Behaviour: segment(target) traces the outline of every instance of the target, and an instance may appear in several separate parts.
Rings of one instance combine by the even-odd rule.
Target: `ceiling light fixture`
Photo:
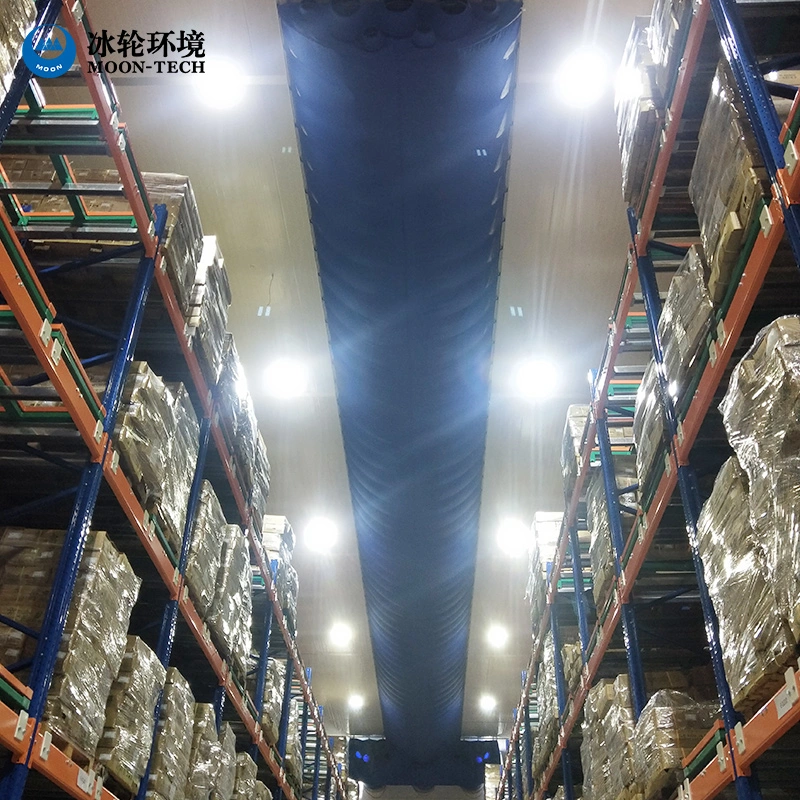
[[[479,706],[482,712],[486,713],[490,713],[495,710],[497,703],[496,699],[492,695],[486,694],[482,694],[479,700]]]
[[[270,363],[265,372],[265,381],[267,390],[272,396],[283,399],[290,399],[302,396],[306,393],[309,381],[308,370],[302,363],[290,358],[280,358]]]
[[[504,648],[508,641],[509,635],[507,628],[498,624],[492,624],[487,631],[487,640],[491,647],[498,650]]]
[[[500,523],[497,533],[497,543],[500,549],[508,555],[516,557],[525,553],[531,544],[532,540],[531,528],[519,519],[513,518],[506,518]]]
[[[554,76],[555,90],[561,102],[570,107],[577,109],[584,109],[596,103],[605,93],[609,81],[607,56],[596,48],[586,47],[576,51],[564,60]]]
[[[206,106],[219,110],[227,110],[239,104],[244,98],[246,91],[246,75],[240,64],[226,58],[214,58],[205,61],[203,74],[194,75],[194,89],[197,96]]]
[[[348,700],[348,705],[351,710],[356,712],[361,710],[364,707],[365,701],[363,696],[359,694],[351,694]]]
[[[516,394],[529,400],[541,399],[551,395],[554,387],[558,383],[559,373],[555,365],[547,359],[533,357],[522,361],[517,367],[513,376],[513,385]]]
[[[348,647],[353,640],[354,636],[353,629],[348,625],[341,622],[336,622],[331,628],[329,632],[329,639],[332,645],[340,649]]]
[[[304,532],[304,540],[307,547],[312,550],[319,553],[329,553],[335,544],[338,538],[338,528],[335,523],[328,519],[323,517],[315,517],[310,520],[306,526]]]

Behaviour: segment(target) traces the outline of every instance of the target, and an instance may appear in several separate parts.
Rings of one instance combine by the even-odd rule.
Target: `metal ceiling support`
[[[38,641],[29,683],[33,693],[28,713],[34,721],[34,731],[25,759],[13,765],[7,777],[0,781],[0,794],[7,800],[21,800],[27,780],[34,744],[52,679],[69,609],[103,476],[104,462],[110,451],[110,443],[122,397],[122,393],[143,319],[145,306],[154,277],[156,259],[152,256],[144,256],[140,262],[133,290],[127,308],[104,399],[105,413],[102,428],[106,440],[101,460],[90,463],[84,470],[68,527]],[[165,206],[157,206],[155,210],[156,235],[160,241],[166,225],[167,215]]]
[[[578,623],[582,662],[586,664],[589,641],[589,634],[583,578],[583,569],[579,538],[576,524],[571,524],[569,528],[569,552],[572,564],[576,614]]]
[[[737,774],[735,755],[735,726],[743,720],[734,708],[730,686],[726,677],[722,647],[719,636],[719,622],[705,578],[704,568],[697,541],[697,523],[702,505],[695,472],[688,462],[678,460],[677,478],[695,571],[708,641],[711,661],[728,739],[728,746],[735,775],[734,782],[739,800],[760,800],[761,796],[754,777]],[[639,278],[644,298],[648,324],[653,344],[653,356],[657,365],[658,386],[671,449],[676,452],[683,435],[672,395],[669,391],[670,376],[666,374],[662,345],[658,329],[658,322],[661,312],[661,302],[649,252],[645,249],[645,254],[637,256]],[[629,210],[630,219],[635,219],[633,212]]]

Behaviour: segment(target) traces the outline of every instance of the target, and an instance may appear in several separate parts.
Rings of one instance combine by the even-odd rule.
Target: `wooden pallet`
[[[787,667],[791,665],[796,667],[798,659],[796,647],[788,645],[768,666],[764,671],[757,676],[733,698],[735,708],[748,720],[766,703],[771,699],[774,695],[785,683],[784,675]]]
[[[41,723],[40,729],[42,733],[49,732],[52,740],[52,744],[60,750],[69,759],[86,771],[98,771],[99,765],[94,755],[90,756],[86,754],[83,750],[73,743],[69,741],[57,730],[52,727],[47,721]]]
[[[642,793],[645,800],[666,800],[673,795],[677,787],[681,782],[683,775],[682,767],[673,767],[666,769],[660,769],[649,777]]]

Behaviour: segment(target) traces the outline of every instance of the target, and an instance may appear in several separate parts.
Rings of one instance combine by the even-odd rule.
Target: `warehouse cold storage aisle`
[[[798,750],[794,727],[799,720],[795,609],[797,589],[790,574],[796,555],[793,517],[788,512],[797,483],[792,403],[797,391],[792,348],[798,344],[796,309],[800,300],[797,153],[794,141],[800,121],[796,73],[780,72],[797,64],[798,9],[788,4],[738,6],[728,2],[657,2],[651,18],[635,21],[623,67],[636,90],[616,97],[625,196],[628,203],[632,242],[600,369],[591,374],[591,405],[569,409],[562,460],[566,506],[556,551],[546,572],[538,550],[530,558],[534,645],[498,797],[575,797],[579,782],[586,798],[713,798],[730,785],[738,798],[791,796],[797,781],[782,766],[785,753]],[[578,645],[567,644],[565,628]]]
[[[232,337],[225,332],[230,298],[224,261],[214,237],[204,236],[188,178],[139,172],[109,78],[89,68],[88,21],[82,4],[20,2],[3,7],[3,96],[0,108],[0,170],[2,189],[0,269],[0,403],[2,507],[0,511],[0,616],[4,665],[0,677],[1,796],[21,798],[33,769],[46,781],[29,781],[36,797],[56,787],[74,797],[172,797],[214,791],[225,797],[300,797],[306,788],[327,798],[346,796],[341,762],[337,763],[295,641],[297,578],[291,564],[295,536],[285,518],[265,515],[270,469]],[[19,56],[22,40],[36,18],[38,24],[57,22],[76,41],[80,71],[68,80],[81,101],[61,105],[48,97],[58,82],[36,82]]]

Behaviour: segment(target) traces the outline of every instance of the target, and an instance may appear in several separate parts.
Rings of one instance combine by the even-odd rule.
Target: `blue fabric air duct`
[[[431,764],[459,747],[488,407],[488,385],[501,246],[509,141],[521,4],[513,0],[468,3],[464,0],[333,0],[329,4],[305,0],[279,7],[336,380],[339,406],[386,740],[412,764]]]

